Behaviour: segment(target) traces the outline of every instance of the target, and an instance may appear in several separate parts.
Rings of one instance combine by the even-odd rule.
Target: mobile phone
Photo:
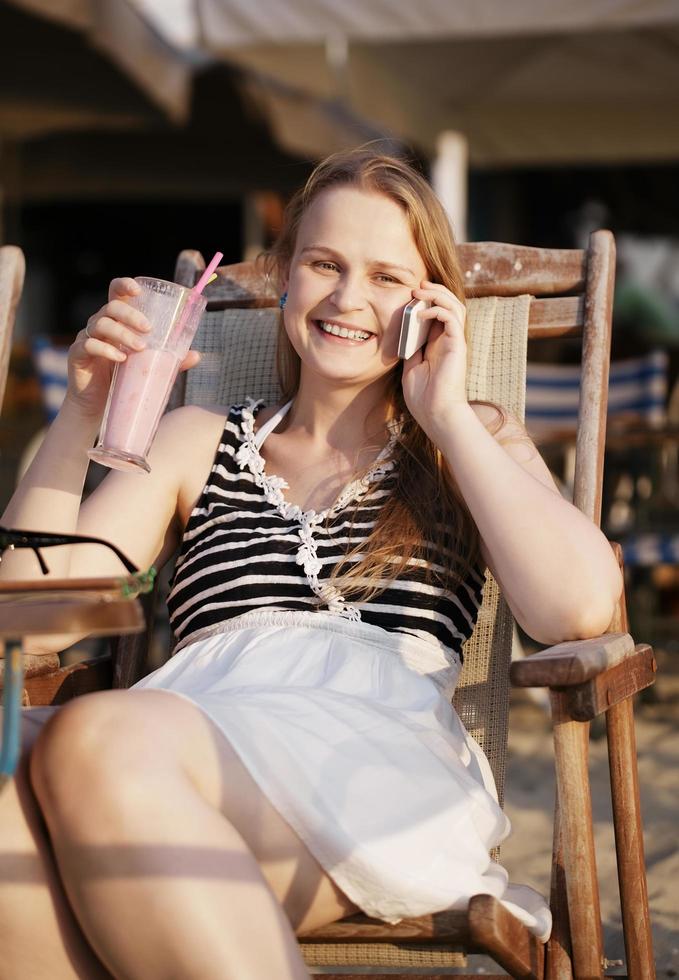
[[[398,358],[408,359],[426,343],[432,320],[423,320],[421,316],[422,312],[430,307],[430,302],[414,299],[406,305],[403,311],[398,348]]]

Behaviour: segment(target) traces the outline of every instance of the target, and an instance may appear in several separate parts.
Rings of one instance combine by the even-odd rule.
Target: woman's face
[[[403,307],[412,299],[412,292],[428,274],[415,243],[405,213],[399,205],[382,194],[346,186],[323,191],[311,204],[301,221],[287,281],[288,296],[284,314],[286,332],[302,363],[302,375],[310,372],[330,383],[365,386],[384,376],[398,363],[397,348]]]

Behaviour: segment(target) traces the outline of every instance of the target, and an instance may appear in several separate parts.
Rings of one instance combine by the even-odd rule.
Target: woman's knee
[[[110,793],[120,797],[128,784],[132,795],[147,782],[165,774],[174,773],[184,765],[184,757],[192,744],[197,719],[193,708],[177,698],[169,698],[161,692],[106,691],[79,697],[63,706],[44,726],[35,743],[31,757],[31,781],[40,802],[92,798],[95,790],[103,800]]]
[[[37,736],[31,753],[30,774],[32,785],[39,799],[58,802],[62,797],[84,799],[83,789],[100,788],[122,770],[127,771],[140,756],[143,740],[139,734],[140,725],[134,705],[129,705],[124,692],[111,691],[82,696],[64,705],[47,720]]]

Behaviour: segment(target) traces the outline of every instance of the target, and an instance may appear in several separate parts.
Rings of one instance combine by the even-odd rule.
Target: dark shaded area
[[[86,43],[81,33],[59,24],[20,10],[4,2],[0,2],[0,87],[2,107],[0,118],[8,105],[38,117],[40,110],[77,109],[90,110],[100,115],[102,123],[107,116],[133,115],[142,120],[160,119],[162,114],[140,92],[137,86],[97,51]]]
[[[607,227],[617,236],[629,234],[658,239],[663,237],[679,239],[679,200],[675,192],[679,179],[679,164],[659,164],[642,166],[560,167],[556,168],[476,171],[470,175],[470,239],[504,241],[543,247],[566,248],[583,247],[578,237],[588,218],[598,217],[597,227]],[[624,270],[620,264],[617,270],[612,355],[614,360],[638,356],[657,347],[668,347],[670,356],[669,380],[670,388],[679,376],[679,304],[672,310],[676,298],[660,295],[655,297],[676,314],[674,332],[665,327],[666,337],[659,343],[658,315],[649,302],[653,297],[639,297],[638,303],[623,302],[621,287],[625,281]],[[531,345],[530,360],[579,360],[579,342],[560,341],[554,344]]]
[[[93,130],[47,135],[24,142],[18,150],[17,168],[21,179],[10,184],[10,204],[69,198],[104,199],[183,197],[187,199],[223,199],[259,189],[270,189],[290,194],[311,171],[312,162],[291,156],[275,145],[265,122],[254,107],[244,101],[239,88],[240,74],[220,64],[195,77],[191,116],[187,126],[177,127],[163,117],[141,129],[98,132]]]
[[[50,334],[73,336],[92,312],[105,301],[108,282],[115,275],[149,275],[172,280],[177,256],[182,248],[199,248],[208,258],[218,249],[224,252],[226,261],[239,261],[241,256],[242,215],[240,202],[236,200],[209,203],[168,199],[163,201],[73,201],[31,206],[22,208],[20,243],[26,253],[28,262],[48,270],[52,284],[52,320]],[[44,324],[31,323],[31,333],[43,332]]]
[[[679,165],[671,163],[641,166],[565,167],[475,171],[470,177],[470,237],[476,239],[492,239],[546,247],[575,247],[574,230],[579,210],[589,201],[601,202],[608,211],[608,226],[614,233],[633,232],[640,234],[679,236],[679,200],[675,191],[679,180]]]

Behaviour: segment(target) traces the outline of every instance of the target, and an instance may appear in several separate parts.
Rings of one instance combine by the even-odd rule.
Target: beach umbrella
[[[168,19],[162,32],[148,9],[125,0],[0,0],[0,140],[4,141],[2,182],[13,193],[15,170],[22,169],[22,193],[45,198],[81,192],[98,194],[110,187],[138,192],[163,193],[176,187],[183,169],[187,181],[192,170],[198,194],[246,187],[251,174],[254,186],[267,182],[261,170],[292,162],[282,140],[278,154],[271,141],[269,119],[274,107],[286,107],[296,126],[306,133],[305,158],[383,136],[381,128],[358,119],[339,102],[325,104],[269,79],[263,85],[270,102],[263,103],[259,87],[244,69],[228,65],[213,54],[185,44],[174,15],[181,6],[170,1],[162,8]],[[275,185],[292,185],[299,175],[280,171]],[[13,147],[21,145],[21,161],[9,166]]]
[[[463,238],[467,168],[669,162],[679,158],[679,14],[678,0],[549,0],[459,0],[419,0],[345,0],[340,4],[322,0],[37,0],[3,0],[6,4],[68,24],[133,79],[149,104],[177,124],[189,120],[193,82],[219,61],[237,70],[233,80],[248,111],[266,123],[277,145],[287,153],[312,160],[344,146],[375,139],[401,140],[432,161],[432,181]]]
[[[482,166],[674,160],[679,153],[679,4],[674,0],[549,0],[467,0],[455,3],[445,0],[353,0],[255,0],[125,0],[158,38],[185,58],[217,57],[249,70],[248,91],[266,113],[280,142],[298,152],[324,152],[317,129],[311,125],[304,97],[317,107],[343,106],[345,112],[434,154],[440,132],[456,129],[466,135],[471,163]]]
[[[188,51],[168,43],[134,5],[124,0],[0,0],[2,50],[5,57],[12,54],[10,31],[16,32],[24,29],[19,20],[10,18],[11,9],[31,15],[30,49],[18,48],[11,66],[17,79],[14,88],[27,85],[26,75],[29,68],[38,72],[33,89],[47,103],[51,92],[56,99],[70,82],[78,84],[78,92],[72,92],[69,102],[94,108],[91,102],[98,101],[102,119],[109,118],[113,105],[117,111],[137,105],[137,115],[144,104],[156,107],[175,122],[188,118],[192,77],[197,67],[209,60],[209,56],[194,50]],[[44,36],[49,36],[49,24],[68,28],[71,38],[68,51],[65,30],[60,32],[59,48],[62,54],[59,71],[46,79],[46,72],[54,66],[54,54],[44,50],[44,58],[38,55],[38,45]],[[95,77],[89,79],[84,70],[87,59]],[[3,72],[3,79],[11,79],[10,65]],[[104,84],[106,67],[111,80]]]
[[[271,138],[266,119],[240,86],[242,71],[214,58],[185,57],[159,38],[149,23],[134,15],[131,44],[125,46],[120,17],[112,16],[113,3],[108,4],[108,19],[101,14],[105,5],[69,0],[11,2],[0,0],[0,186],[6,203],[126,197],[236,199],[251,191],[273,189],[287,194],[306,175],[309,165],[279,148]],[[134,49],[162,91],[162,99],[125,71],[122,56],[113,54],[117,41],[127,60]],[[350,131],[341,139],[357,141],[373,137],[375,130]],[[143,55],[145,39],[156,53],[154,57]],[[162,87],[175,69],[175,86]],[[87,13],[98,13],[96,21],[88,20]],[[108,21],[117,29],[105,33]]]

